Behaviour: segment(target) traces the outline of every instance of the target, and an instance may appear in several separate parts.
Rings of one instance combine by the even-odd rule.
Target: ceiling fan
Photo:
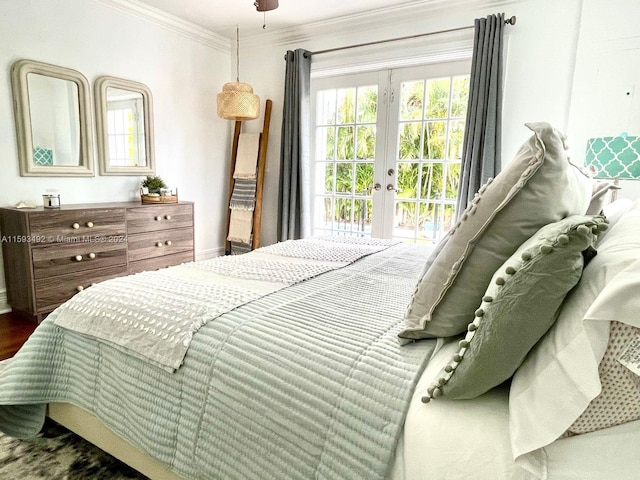
[[[279,5],[278,4],[278,0],[255,0],[254,5],[259,12],[264,12],[276,9]]]

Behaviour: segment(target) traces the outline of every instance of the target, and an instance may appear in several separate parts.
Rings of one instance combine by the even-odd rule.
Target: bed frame
[[[50,418],[121,461],[153,480],[186,480],[169,469],[159,461],[130,444],[111,430],[96,416],[79,407],[66,403],[49,403],[47,410],[47,414]]]

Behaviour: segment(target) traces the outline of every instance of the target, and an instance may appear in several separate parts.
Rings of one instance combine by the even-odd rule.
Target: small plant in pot
[[[147,189],[150,194],[156,194],[160,195],[162,189],[167,187],[165,183],[161,178],[162,177],[149,175],[142,181],[141,186]]]

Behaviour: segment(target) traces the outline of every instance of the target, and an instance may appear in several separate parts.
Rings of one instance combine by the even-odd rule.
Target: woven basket
[[[143,194],[141,189],[141,204],[159,204],[178,203],[178,195],[177,190],[175,195],[162,195],[156,196],[147,194]]]

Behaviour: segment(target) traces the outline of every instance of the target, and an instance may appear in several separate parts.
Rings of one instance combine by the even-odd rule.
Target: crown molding
[[[243,36],[242,41],[245,47],[270,47],[304,43],[315,40],[328,38],[334,35],[346,35],[354,32],[354,25],[357,25],[360,32],[369,28],[379,29],[381,20],[388,27],[397,26],[402,33],[408,35],[414,33],[407,30],[407,26],[415,22],[416,18],[448,15],[452,10],[459,11],[476,11],[491,8],[500,8],[524,2],[526,0],[424,0],[420,2],[414,2],[380,8],[366,12],[301,25],[297,25],[266,32]],[[469,19],[469,25],[473,27],[473,19]],[[461,25],[451,25],[455,28]]]
[[[228,54],[231,52],[231,43],[229,39],[218,34],[156,8],[136,0],[97,0],[105,5],[154,24],[219,51]]]

